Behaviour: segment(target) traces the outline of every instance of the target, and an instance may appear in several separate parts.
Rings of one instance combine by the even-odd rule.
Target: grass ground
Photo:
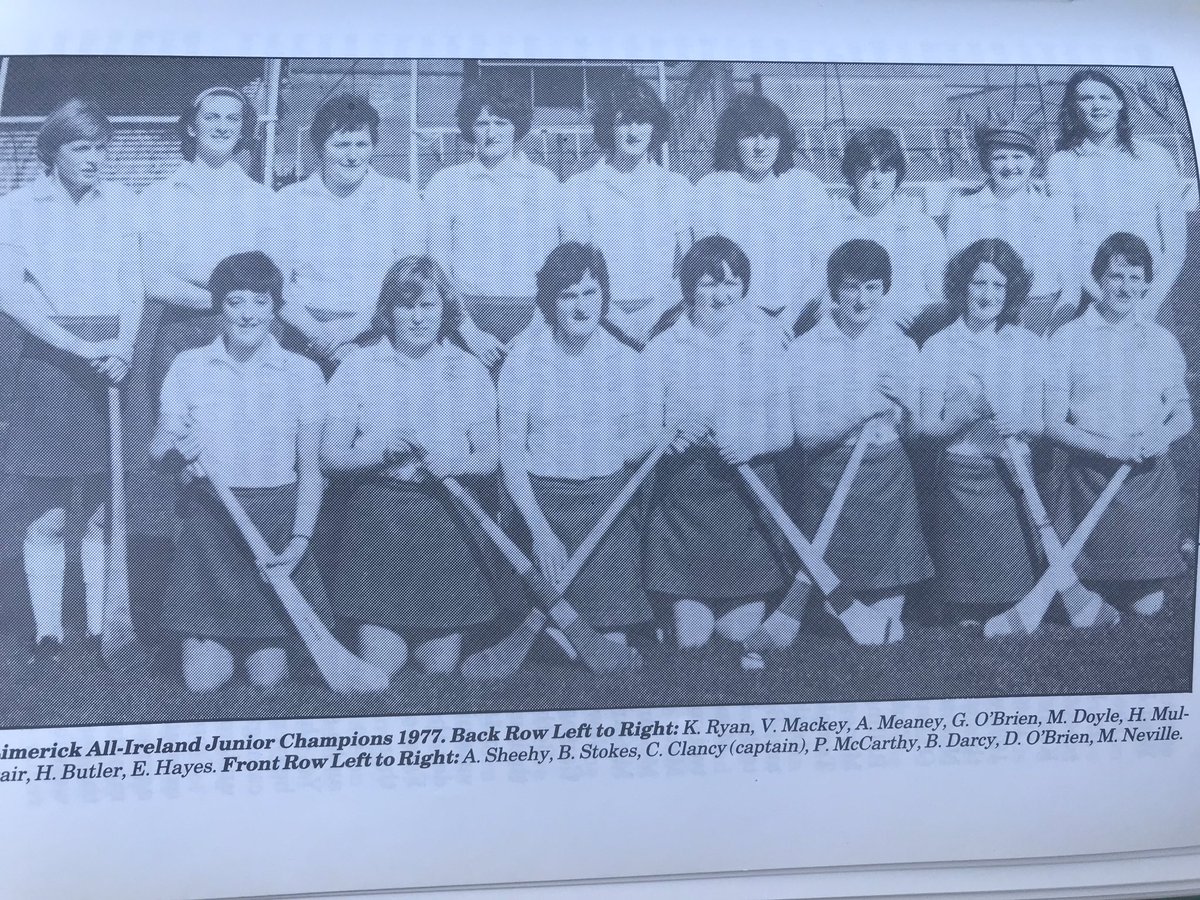
[[[524,670],[503,683],[470,682],[457,675],[431,676],[407,670],[397,675],[388,691],[366,697],[344,697],[331,693],[313,674],[295,679],[270,695],[238,679],[210,695],[190,695],[167,652],[159,653],[151,665],[120,676],[93,662],[40,669],[27,663],[27,642],[11,634],[0,637],[0,728],[104,723],[293,718],[545,710],[834,702],[880,700],[1174,692],[1191,690],[1193,602],[1180,585],[1158,617],[1126,621],[1109,631],[1081,632],[1049,622],[1033,635],[989,640],[968,629],[909,624],[904,642],[886,647],[858,647],[819,620],[805,629],[795,650],[772,656],[763,672],[742,671],[739,649],[725,643],[689,653],[655,644],[647,648],[645,667],[637,672],[599,677],[540,647]]]

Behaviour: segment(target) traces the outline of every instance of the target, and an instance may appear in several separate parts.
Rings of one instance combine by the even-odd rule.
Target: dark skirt
[[[27,333],[18,365],[16,392],[12,400],[5,465],[9,472],[46,478],[56,478],[92,475],[109,471],[109,452],[107,379],[96,372],[88,361],[60,350]],[[82,339],[91,341],[110,340],[117,336],[116,317],[64,317],[55,321]]]
[[[360,482],[350,496],[340,547],[335,604],[338,613],[356,622],[380,626],[402,634],[411,629],[457,632],[495,619],[497,607],[480,554],[440,486],[378,477]]]
[[[492,334],[503,343],[507,344],[524,331],[533,319],[536,306],[535,300],[531,297],[463,296],[464,307],[480,330]]]
[[[900,440],[867,449],[825,553],[826,562],[851,593],[886,592],[909,588],[934,575],[921,524],[921,515],[910,462]],[[792,505],[795,520],[810,539],[814,536],[853,450],[844,445],[807,457],[801,492]]]
[[[163,601],[162,623],[166,630],[187,636],[284,646],[297,644],[299,638],[269,585],[262,578],[246,543],[220,501],[205,481],[195,480],[180,488],[178,501],[172,572]],[[233,488],[233,492],[270,547],[279,553],[291,542],[296,504],[296,484],[268,488]],[[310,552],[300,562],[291,576],[304,597],[323,618],[328,618],[328,604],[320,577]]]
[[[586,564],[567,591],[565,597],[592,626],[603,631],[621,630],[650,621],[652,614],[640,577],[640,524],[636,498],[631,500],[599,543]],[[631,474],[627,468],[608,476],[581,480],[530,476],[535,498],[552,528],[569,553],[573,553],[594,525],[609,508]]]
[[[1181,495],[1174,466],[1167,454],[1133,468],[1110,506],[1103,514],[1076,561],[1075,569],[1081,579],[1099,581],[1135,581],[1172,579],[1184,573],[1182,556]],[[1115,461],[1093,455],[1071,452],[1065,460],[1053,507],[1054,524],[1064,542],[1090,509],[1120,464]]]
[[[647,590],[673,598],[705,602],[767,599],[790,584],[779,544],[759,511],[757,502],[733,467],[724,462],[714,449],[694,447],[682,453],[665,455],[660,461],[649,497],[644,564]],[[777,495],[779,488],[774,466],[769,462],[756,465],[754,470]]]
[[[940,459],[936,490],[935,529],[931,536],[932,550],[939,581],[941,599],[950,604],[975,606],[1011,602],[1024,596],[1035,584],[1034,566],[1038,558],[1033,536],[1011,475],[1000,461],[988,456],[968,456],[945,452]]]

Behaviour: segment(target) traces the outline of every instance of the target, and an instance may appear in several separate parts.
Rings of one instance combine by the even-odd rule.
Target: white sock
[[[45,540],[31,541],[27,539],[24,544],[24,563],[38,640],[48,635],[62,641],[64,637],[62,619],[63,594],[66,559],[65,547],[62,541]]]
[[[102,631],[106,578],[107,548],[102,531],[94,532],[90,529],[81,542],[81,557],[87,630],[90,635],[99,635]]]

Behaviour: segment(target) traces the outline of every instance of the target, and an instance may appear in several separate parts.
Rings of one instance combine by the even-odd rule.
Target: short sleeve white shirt
[[[696,187],[695,228],[696,239],[718,233],[736,242],[746,253],[750,262],[750,284],[748,296],[763,309],[775,313],[795,301],[812,299],[800,296],[806,284],[812,284],[817,271],[818,236],[830,214],[830,199],[824,184],[808,170],[794,168],[777,177],[772,174],[754,183],[734,171],[714,171],[701,178]],[[816,278],[818,290],[824,279]]]
[[[217,170],[197,162],[186,162],[172,175],[145,188],[139,196],[147,236],[165,241],[167,258],[153,262],[182,277],[207,277],[220,261],[236,253],[267,248],[265,241],[274,216],[274,193],[264,185],[251,179],[237,161],[231,160]]]
[[[960,385],[972,391],[981,388],[992,409],[998,414],[1014,422],[1026,419],[1027,398],[1035,393],[1040,410],[1045,381],[1045,343],[1037,336],[1021,326],[1006,325],[998,332],[990,326],[976,333],[960,318],[927,341],[920,350],[922,397],[926,405],[943,405],[948,394]],[[995,439],[996,433],[990,423],[981,423],[982,429],[974,429],[949,449],[959,452],[976,453]]]
[[[559,241],[560,184],[551,170],[532,162],[519,150],[490,169],[477,159],[441,169],[429,180],[424,193],[433,233],[445,232],[449,234],[448,265],[460,291],[467,296],[511,297],[533,297],[536,293],[536,273]]]
[[[384,275],[398,258],[425,253],[426,226],[419,194],[404,180],[382,176],[371,168],[356,189],[346,197],[337,196],[324,185],[319,171],[304,180],[284,188],[277,194],[277,240],[284,248],[280,262],[300,302],[312,310],[346,314],[369,313],[376,308]]]
[[[918,352],[915,344],[892,322],[879,318],[854,338],[841,330],[831,316],[826,315],[811,329],[792,342],[787,351],[786,366],[791,410],[797,433],[824,432],[849,419],[862,419],[872,410],[878,409],[883,399],[876,387],[880,377],[886,372],[898,382],[909,409],[915,412],[919,401]],[[893,424],[881,420],[872,437],[873,442],[881,444],[897,440],[898,434]],[[897,420],[903,411],[893,402]]]
[[[498,394],[502,422],[525,423],[525,439],[530,474],[579,480],[610,475],[625,466],[628,450],[648,428],[645,384],[638,354],[598,327],[580,355],[569,355],[558,346],[549,328],[543,328],[528,342],[515,349],[505,360],[499,373]]]
[[[129,253],[124,252],[142,231],[135,194],[118,182],[100,182],[76,202],[58,182],[47,176],[43,176],[0,199],[0,243],[15,252],[29,278],[35,281],[48,304],[51,316],[118,316],[141,298],[122,297],[121,274],[122,264],[129,261]]]
[[[563,187],[562,238],[596,245],[604,254],[609,274],[612,300],[628,312],[635,311],[651,299],[679,300],[679,290],[674,271],[677,253],[685,252],[691,242],[693,188],[686,178],[645,159],[629,173],[618,172],[603,158],[592,167],[569,178]]]
[[[329,417],[351,421],[359,434],[369,435],[383,444],[388,434],[409,430],[426,449],[453,455],[465,455],[469,447],[468,431],[485,428],[496,431],[496,391],[488,371],[477,358],[444,340],[431,348],[423,358],[414,359],[396,350],[386,338],[373,345],[354,349],[340,364],[329,381]],[[408,481],[420,477],[415,463],[394,467],[389,474]]]
[[[821,265],[823,272],[832,252],[844,242],[854,239],[874,240],[888,251],[892,268],[892,285],[885,302],[898,318],[915,316],[940,298],[940,281],[946,260],[945,240],[936,223],[920,209],[916,199],[897,194],[880,213],[874,216],[863,215],[847,198],[837,198],[825,237]],[[936,293],[931,293],[931,274],[936,271]]]
[[[1069,206],[1062,198],[1049,196],[1032,188],[1002,200],[986,184],[981,190],[953,198],[948,212],[946,238],[948,254],[953,255],[979,239],[1003,239],[1017,252],[1033,279],[1030,296],[1049,296],[1063,290],[1063,270],[1074,264],[1076,249],[1074,216]]]
[[[1060,402],[1066,398],[1070,421],[1083,430],[1111,440],[1121,440],[1135,434],[1148,432],[1162,424],[1170,410],[1183,398],[1189,397],[1186,382],[1186,362],[1178,340],[1168,330],[1135,314],[1116,324],[1108,322],[1093,305],[1082,315],[1058,329],[1049,339],[1047,382],[1047,394]]]
[[[314,362],[281,348],[270,336],[246,362],[238,362],[227,351],[223,337],[205,347],[184,351],[171,363],[161,390],[160,423],[169,430],[181,434],[190,420],[204,453],[205,465],[226,484],[235,487],[276,487],[297,481],[297,439],[301,425],[322,426],[325,412],[325,383],[321,372]]]

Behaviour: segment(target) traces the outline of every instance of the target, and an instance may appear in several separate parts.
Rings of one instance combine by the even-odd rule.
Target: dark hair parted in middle
[[[570,241],[560,245],[553,250],[537,273],[536,301],[546,320],[553,329],[555,325],[557,297],[565,290],[579,283],[589,272],[600,286],[602,300],[601,319],[607,314],[610,300],[609,278],[606,262],[600,250],[592,245]]]
[[[330,136],[337,133],[357,131],[366,128],[369,132],[373,143],[378,143],[378,137],[380,117],[378,112],[366,99],[349,94],[341,94],[330,98],[321,104],[314,115],[309,134],[310,142],[319,155]]]
[[[619,124],[650,124],[652,128],[649,149],[650,155],[657,161],[661,161],[661,148],[667,139],[670,128],[670,115],[657,93],[646,81],[629,72],[615,81],[607,90],[602,91],[592,118],[594,143],[604,152],[611,154],[615,148],[615,127]]]
[[[512,121],[514,128],[514,140],[519,141],[531,130],[532,108],[528,89],[523,89],[521,83],[513,79],[496,74],[485,74],[477,80],[465,83],[457,107],[457,120],[461,135],[466,142],[473,144],[475,140],[474,123],[485,108],[491,115]]]
[[[730,272],[742,282],[742,294],[744,298],[749,288],[751,275],[749,260],[742,248],[732,240],[720,235],[711,235],[694,242],[680,262],[680,279],[683,297],[688,308],[694,304],[697,285],[705,275],[719,281],[725,278],[724,266],[728,266]]]
[[[254,138],[258,121],[257,111],[240,90],[225,86],[213,86],[199,93],[191,102],[179,118],[180,141],[180,152],[184,159],[190,162],[194,160],[197,150],[197,141],[194,131],[204,101],[211,97],[227,97],[239,101],[241,105],[241,131],[239,139],[234,147],[234,153],[241,151]]]
[[[1108,269],[1112,259],[1118,256],[1123,257],[1128,265],[1143,268],[1145,282],[1149,283],[1153,281],[1153,256],[1147,244],[1141,237],[1125,232],[1118,232],[1111,235],[1100,244],[1096,252],[1091,270],[1093,276],[1098,282]]]
[[[844,279],[848,277],[862,283],[877,280],[883,281],[885,294],[891,290],[892,268],[889,254],[883,246],[872,240],[860,239],[853,239],[838,246],[830,255],[827,265],[827,281],[831,297],[836,299],[838,290]]]
[[[739,93],[732,98],[720,116],[713,148],[714,169],[720,171],[740,171],[743,166],[737,143],[741,137],[774,136],[779,137],[779,150],[772,170],[778,176],[793,167],[793,154],[796,144],[795,132],[783,110],[775,103],[763,96],[755,94]]]
[[[217,264],[210,276],[208,286],[214,309],[220,311],[228,294],[235,291],[250,291],[256,293],[266,293],[272,296],[275,312],[283,306],[283,279],[279,267],[262,251],[248,251],[229,256]]]
[[[370,329],[358,343],[367,344],[377,342],[385,336],[394,341],[392,311],[397,307],[414,307],[427,288],[431,287],[439,293],[443,304],[442,318],[438,332],[438,341],[458,331],[462,316],[462,302],[457,290],[438,263],[428,256],[410,256],[398,260],[388,271],[383,280],[377,305]]]
[[[968,303],[968,289],[980,265],[986,263],[993,265],[1005,278],[1005,301],[995,321],[995,330],[999,331],[1004,325],[1018,323],[1021,305],[1027,300],[1032,283],[1032,277],[1017,252],[1006,241],[992,238],[976,241],[957,253],[947,264],[944,277],[944,295],[951,305],[956,319],[966,315]]]
[[[1066,83],[1059,111],[1059,127],[1060,133],[1056,146],[1058,150],[1074,150],[1089,136],[1087,126],[1079,110],[1076,94],[1078,86],[1085,81],[1092,81],[1106,86],[1114,93],[1121,106],[1118,114],[1116,128],[1117,140],[1121,147],[1131,154],[1135,153],[1132,137],[1128,97],[1125,88],[1112,76],[1100,69],[1083,69],[1074,73]]]
[[[881,127],[860,130],[851,135],[846,144],[840,168],[847,183],[853,188],[863,173],[869,171],[875,164],[884,170],[895,170],[897,185],[903,182],[906,172],[906,161],[904,151],[897,136],[892,130]]]

